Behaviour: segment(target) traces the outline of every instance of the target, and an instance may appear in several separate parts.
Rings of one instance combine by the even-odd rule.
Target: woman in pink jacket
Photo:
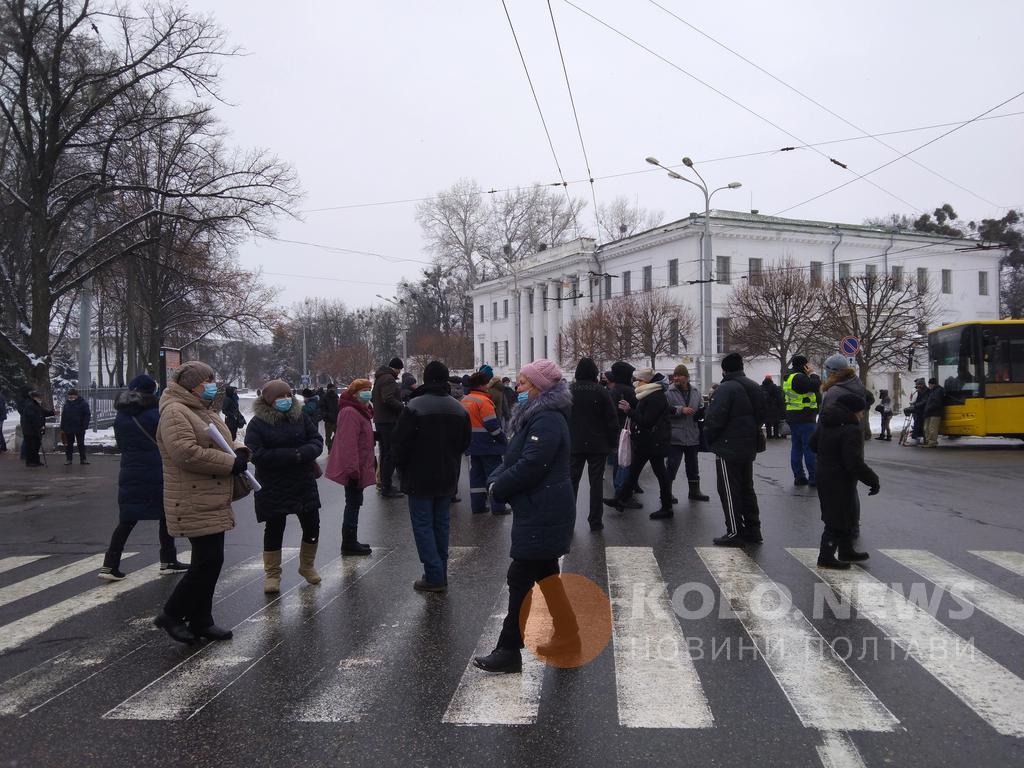
[[[374,439],[372,423],[371,382],[366,379],[355,379],[339,397],[336,430],[326,469],[326,478],[345,486],[345,504],[343,517],[341,555],[371,555],[371,548],[357,540],[358,514],[363,501],[363,490],[376,484],[376,461],[374,453]]]

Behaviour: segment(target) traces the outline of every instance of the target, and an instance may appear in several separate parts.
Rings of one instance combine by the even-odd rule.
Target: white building
[[[472,293],[474,308],[474,344],[476,364],[490,363],[498,374],[513,376],[523,363],[543,357],[558,360],[560,330],[599,301],[636,291],[667,289],[673,299],[697,312],[701,300],[699,279],[704,215],[692,214],[685,219],[597,247],[592,239],[582,238],[532,255],[521,266],[517,274],[481,283]],[[876,227],[788,219],[714,209],[709,217],[713,252],[712,316],[714,348],[709,351],[717,374],[728,326],[728,300],[735,284],[772,264],[789,260],[808,269],[812,279],[826,280],[868,273],[897,274],[927,285],[939,298],[938,324],[970,319],[998,319],[999,250],[957,250],[977,246],[976,242],[913,232],[895,232]],[[667,373],[679,362],[687,363],[699,385],[700,333],[680,355],[658,359],[658,368]],[[878,371],[872,374],[871,388],[886,387],[895,392],[907,392],[909,380],[923,372]],[[777,362],[768,359],[747,361],[747,373],[758,382],[767,373],[778,374]],[[641,368],[650,363],[639,356],[629,362]],[[577,361],[558,361],[569,367]]]

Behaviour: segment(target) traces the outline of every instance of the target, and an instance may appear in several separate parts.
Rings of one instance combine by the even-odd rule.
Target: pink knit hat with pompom
[[[541,359],[524,365],[520,374],[528,380],[541,391],[547,391],[563,378],[563,372],[556,363],[548,359]]]

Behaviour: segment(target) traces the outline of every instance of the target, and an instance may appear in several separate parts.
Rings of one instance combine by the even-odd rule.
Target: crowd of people
[[[114,431],[121,451],[118,518],[99,578],[121,581],[120,558],[138,520],[159,520],[160,573],[184,574],[154,622],[177,641],[227,640],[232,632],[215,624],[211,602],[224,558],[224,536],[236,524],[231,504],[253,492],[246,474],[251,463],[255,473],[254,508],[263,531],[264,593],[280,592],[283,543],[289,515],[295,517],[301,530],[297,573],[313,586],[321,582],[316,566],[320,532],[320,476],[344,486],[341,556],[367,556],[373,550],[357,537],[365,490],[375,486],[382,499],[405,499],[422,572],[412,588],[433,594],[448,590],[450,507],[457,501],[464,456],[468,458],[471,513],[512,516],[508,613],[493,652],[474,661],[483,670],[512,673],[521,669],[520,605],[536,583],[553,607],[566,600],[557,579],[560,557],[569,551],[583,470],[589,478],[587,517],[591,532],[603,531],[605,506],[619,511],[640,508],[641,473],[648,464],[658,484],[658,507],[649,518],[663,521],[675,515],[674,480],[683,466],[691,504],[710,501],[701,488],[699,453],[712,453],[725,530],[712,543],[727,547],[753,546],[764,541],[753,472],[757,454],[789,430],[794,485],[815,487],[824,525],[817,565],[841,570],[869,556],[853,548],[860,528],[859,482],[879,493],[879,477],[864,463],[864,442],[871,397],[843,355],[829,356],[819,377],[803,354],[794,356],[780,386],[768,377],[759,385],[745,375],[743,357],[733,352],[721,360],[722,377],[705,397],[691,381],[686,365],[677,365],[670,376],[619,360],[603,373],[592,358],[579,359],[571,384],[557,364],[544,358],[523,366],[515,383],[496,377],[489,365],[463,377],[453,376],[440,361],[429,362],[419,383],[397,356],[376,371],[373,380],[358,378],[342,389],[302,390],[300,397],[283,379],[266,382],[259,390],[247,422],[234,387],[218,384],[214,370],[198,360],[183,364],[158,398],[155,380],[138,375],[117,399]],[[920,381],[908,412],[927,445],[934,444],[942,402],[941,387]],[[30,465],[37,461],[38,439],[47,413],[36,396],[20,408]],[[75,436],[85,463],[81,435],[89,425],[89,405],[70,396],[61,416],[62,429]],[[579,641],[569,613],[562,611],[548,650],[571,651]],[[883,414],[879,439],[891,439],[892,399],[882,390],[875,410]],[[175,537],[189,538],[193,555],[187,566],[177,560]],[[611,468],[612,495],[605,495],[605,473]],[[67,441],[68,463],[73,459],[73,442]],[[317,461],[327,447],[326,469]]]

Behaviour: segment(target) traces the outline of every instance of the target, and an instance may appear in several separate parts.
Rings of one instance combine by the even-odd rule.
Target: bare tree
[[[487,206],[480,188],[475,180],[461,179],[448,189],[439,193],[434,197],[418,204],[416,217],[427,243],[427,248],[440,266],[449,268],[455,266],[465,273],[471,286],[479,282],[481,256],[488,220]]]
[[[895,278],[891,275],[872,275],[866,274],[835,281],[826,287],[824,294],[822,336],[837,341],[849,335],[859,339],[861,347],[856,359],[861,381],[866,384],[868,375],[873,367],[882,366],[900,367],[905,365],[909,351],[927,326],[934,320],[937,304],[935,296],[926,290],[922,290],[911,280]]]
[[[634,335],[636,348],[651,360],[651,368],[657,367],[657,357],[679,354],[680,346],[686,347],[696,327],[696,314],[690,309],[672,300],[664,289],[658,289],[629,296],[627,317]]]
[[[663,212],[644,209],[637,203],[631,203],[626,196],[618,196],[612,200],[599,206],[598,213],[598,221],[600,228],[598,235],[599,239],[606,241],[618,240],[656,227],[664,218]]]
[[[824,287],[814,284],[804,268],[797,266],[791,259],[781,263],[770,265],[761,272],[756,280],[749,279],[742,285],[735,288],[729,300],[729,312],[732,348],[748,357],[773,357],[779,362],[780,377],[784,375],[792,355],[801,354],[811,357],[822,350],[823,328],[825,320]]]

